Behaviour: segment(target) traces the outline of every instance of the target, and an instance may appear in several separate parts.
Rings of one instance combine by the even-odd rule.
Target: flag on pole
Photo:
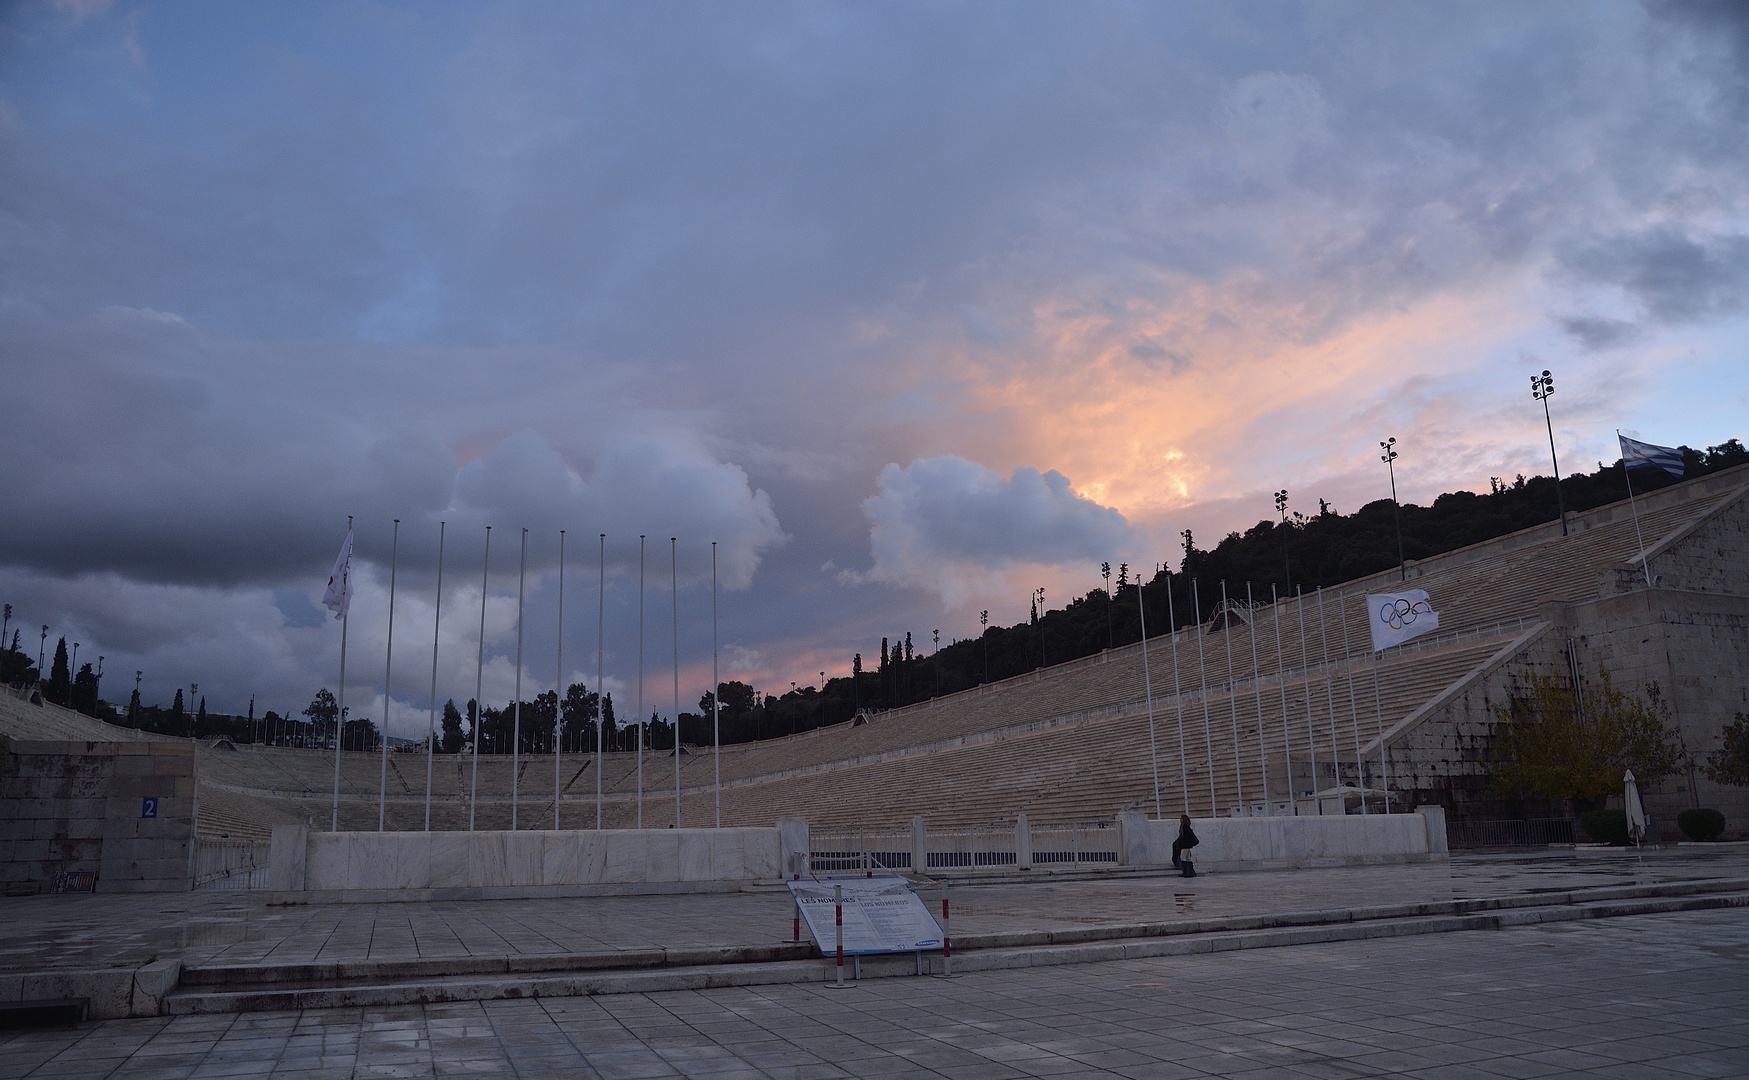
[[[353,548],[353,532],[349,529],[333,567],[322,602],[325,607],[334,612],[336,620],[344,618],[348,611],[352,592],[350,581],[350,564]]]
[[[1618,433],[1624,466],[1628,470],[1645,467],[1653,467],[1661,469],[1681,480],[1685,474],[1685,466],[1681,450],[1638,441]]]
[[[1425,590],[1416,589],[1404,592],[1372,595],[1367,596],[1373,651],[1378,652],[1439,628],[1439,614],[1431,608],[1429,595]]]

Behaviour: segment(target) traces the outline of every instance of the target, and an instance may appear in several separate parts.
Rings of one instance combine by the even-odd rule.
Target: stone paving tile
[[[249,893],[196,893],[173,897],[106,895],[0,898],[0,922],[15,930],[0,942],[0,971],[142,963],[149,957],[178,957],[191,964],[425,959],[470,956],[548,955],[665,946],[767,944],[787,938],[791,906],[786,892],[769,892],[646,897],[271,906]],[[955,929],[961,934],[1108,925],[1141,921],[1326,909],[1412,901],[1508,895],[1588,886],[1749,877],[1749,846],[1667,848],[1638,858],[1615,850],[1456,856],[1447,864],[1206,875],[1192,887],[1172,876],[954,887]]]
[[[754,1077],[965,1078],[1119,1076],[1142,1080],[1208,1076],[1337,1079],[1381,1075],[1460,1080],[1470,1077],[1741,1077],[1749,1071],[1749,915],[1732,910],[1611,919],[1574,931],[1567,925],[975,974],[954,980],[879,979],[842,994],[811,984],[619,996],[119,1021],[0,1036],[0,1076],[177,1078],[264,1075],[305,1078],[379,1076]]]

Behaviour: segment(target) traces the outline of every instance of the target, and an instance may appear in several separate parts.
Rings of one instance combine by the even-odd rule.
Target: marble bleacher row
[[[1428,589],[1441,616],[1441,632],[1379,658],[1377,701],[1362,596],[1402,588],[1395,569],[1305,598],[1255,608],[1250,624],[1203,634],[1200,662],[1197,627],[1148,642],[1163,811],[1175,812],[1184,801],[1177,738],[1177,706],[1183,704],[1190,809],[1208,812],[1211,758],[1216,811],[1262,799],[1265,762],[1274,798],[1284,798],[1283,757],[1302,769],[1315,753],[1328,777],[1332,703],[1343,779],[1355,780],[1355,743],[1363,747],[1534,625],[1542,604],[1595,599],[1602,579],[1626,566],[1639,547],[1625,504],[1577,515],[1571,537],[1552,524],[1420,562],[1409,586]],[[822,824],[901,824],[916,812],[939,824],[993,824],[1025,811],[1036,823],[1084,821],[1154,804],[1140,646],[1128,646],[937,700],[875,715],[872,721],[723,749],[723,823],[768,824],[783,813]],[[333,770],[332,752],[241,747],[202,753],[202,779],[254,803],[258,817],[328,824]],[[381,758],[376,754],[344,753],[342,759],[341,828],[376,828]],[[1733,495],[1693,484],[1663,492],[1639,519],[1649,546]],[[388,828],[423,828],[426,760],[420,754],[389,754]],[[466,828],[472,759],[438,756],[433,773],[433,828]],[[626,826],[636,821],[636,754],[614,753],[601,762],[605,825]],[[508,757],[481,757],[476,828],[508,828],[512,766]],[[551,827],[553,778],[550,755],[521,759],[519,827]],[[562,822],[568,828],[595,824],[595,762],[588,753],[565,756]],[[682,755],[682,823],[707,824],[714,819],[711,751],[701,748]],[[673,756],[646,751],[644,823],[658,828],[674,821]],[[1284,756],[1280,673],[1285,674],[1289,719]],[[1202,688],[1206,679],[1210,747],[1204,740]],[[1240,761],[1232,760],[1236,710]],[[1260,760],[1257,730],[1260,703],[1264,741]],[[1377,782],[1375,757],[1364,779]]]

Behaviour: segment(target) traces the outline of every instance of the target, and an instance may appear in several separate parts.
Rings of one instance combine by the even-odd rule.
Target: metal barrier
[[[1578,839],[1576,821],[1566,818],[1458,821],[1448,825],[1448,843],[1453,848],[1540,846],[1575,843]]]
[[[194,889],[204,891],[235,891],[265,889],[268,883],[271,843],[267,841],[196,837],[194,852]]]
[[[827,873],[908,871],[912,869],[911,834],[909,830],[874,830],[852,829],[840,831],[815,830],[810,832],[810,866],[813,871]]]
[[[1118,861],[1119,832],[1114,821],[1060,826],[1032,826],[1032,865],[1116,865]]]
[[[1014,868],[1019,864],[1016,827],[989,826],[957,829],[929,829],[926,836],[928,867],[934,869]]]

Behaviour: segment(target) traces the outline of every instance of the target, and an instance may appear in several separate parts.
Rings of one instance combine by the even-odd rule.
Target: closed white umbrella
[[[1647,820],[1633,773],[1629,769],[1624,776],[1624,802],[1629,834],[1638,848],[1647,830]]]

